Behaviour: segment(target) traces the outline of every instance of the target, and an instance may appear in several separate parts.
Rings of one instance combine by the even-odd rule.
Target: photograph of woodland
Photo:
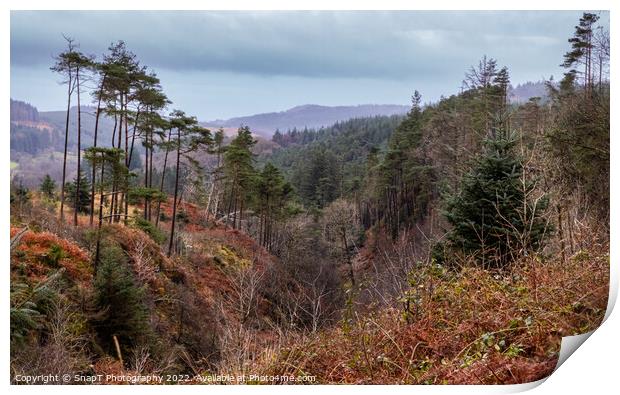
[[[10,192],[10,380],[11,384],[510,384],[532,382],[549,376],[557,365],[562,337],[596,330],[605,315],[609,290],[610,184],[610,40],[608,11],[228,11],[11,11]]]

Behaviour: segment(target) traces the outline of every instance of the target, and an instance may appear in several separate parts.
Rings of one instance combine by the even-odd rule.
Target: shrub
[[[163,243],[166,239],[166,235],[151,222],[140,217],[135,217],[134,222],[135,227],[141,230],[157,243],[159,244]]]
[[[60,245],[54,243],[50,247],[47,253],[43,255],[43,259],[44,263],[45,263],[51,267],[56,268],[59,266],[61,260],[67,256],[64,251]]]
[[[187,212],[185,210],[181,209],[176,215],[177,220],[182,223],[187,224],[189,223],[189,216]]]

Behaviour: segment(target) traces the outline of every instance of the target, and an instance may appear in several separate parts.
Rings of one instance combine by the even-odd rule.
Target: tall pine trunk
[[[105,165],[105,155],[106,154],[102,153],[101,167],[101,171],[100,178],[101,176],[100,191],[100,197],[99,208],[98,223],[97,236],[96,251],[95,255],[94,264],[95,274],[96,274],[100,253],[101,230],[103,219],[103,211],[104,189],[103,184]],[[93,167],[95,167],[94,164],[95,162],[93,160]]]
[[[74,226],[78,226],[78,218],[79,198],[80,194],[81,174],[81,119],[80,96],[80,83],[79,74],[80,72],[79,65],[76,69],[77,99],[77,170],[76,189],[74,207]]]
[[[217,161],[216,169],[213,173],[213,178],[211,186],[207,204],[205,211],[207,221],[209,220],[211,204],[213,195],[215,191],[215,184],[217,181],[217,177],[219,172],[220,162],[220,151],[218,146]],[[217,216],[217,212],[215,210],[214,214],[214,218],[218,217]]]
[[[98,129],[101,110],[101,105],[103,90],[105,83],[106,76],[102,76],[102,80],[98,96],[98,102],[97,106],[95,122],[94,135],[93,147],[97,148],[98,133]],[[89,224],[92,228],[94,219],[95,189],[96,170],[94,165],[92,169],[91,180],[91,200],[90,215]]]
[[[164,187],[164,183],[166,172],[167,164],[169,152],[169,147],[167,143],[166,148],[166,150],[164,160],[163,168],[161,177],[160,188],[160,192],[164,193],[163,192]],[[160,218],[161,203],[161,199],[158,203],[156,217],[156,226],[160,225],[159,224]],[[169,143],[171,139],[172,128],[168,131],[168,135],[167,142]]]
[[[153,155],[154,147],[153,136],[153,132],[151,129],[150,135],[150,139],[149,162],[149,174],[148,187],[152,189],[153,181]],[[149,201],[148,210],[148,221],[152,221],[152,201]]]
[[[64,207],[65,195],[66,173],[68,143],[69,129],[70,109],[72,90],[72,77],[69,71],[68,94],[67,107],[66,116],[65,133],[64,152],[63,159],[62,182],[61,187],[60,210],[60,220],[64,222]]]
[[[175,183],[173,204],[172,219],[170,234],[170,238],[167,256],[170,257],[171,255],[174,242],[174,236],[176,220],[177,201],[178,193],[179,178],[180,168],[180,150],[181,140],[180,142],[181,131],[177,129],[177,149],[176,170]]]
[[[131,158],[128,157],[129,153],[129,145],[128,122],[128,99],[129,98],[125,97],[125,113],[126,111],[125,120],[125,145],[126,165],[128,171]],[[125,187],[123,192],[122,199],[124,199],[124,224],[127,225],[128,217],[128,197],[127,193],[128,193],[129,184],[128,183],[129,179],[127,178],[125,181]]]
[[[140,113],[140,108],[138,107],[136,114],[136,119],[135,117],[134,124],[132,134],[131,142],[129,152],[129,156],[127,164],[128,169],[130,167],[133,155],[135,139],[136,131],[137,126]]]

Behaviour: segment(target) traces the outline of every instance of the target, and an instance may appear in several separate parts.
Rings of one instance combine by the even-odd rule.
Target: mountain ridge
[[[370,117],[380,115],[386,116],[403,114],[409,112],[410,106],[394,104],[370,104],[329,106],[314,104],[305,104],[296,106],[280,112],[272,112],[208,121],[204,123],[213,127],[238,127],[242,125],[249,126],[252,130],[265,137],[270,137],[278,130],[284,131],[295,128],[301,129],[327,127],[341,121],[356,118]]]

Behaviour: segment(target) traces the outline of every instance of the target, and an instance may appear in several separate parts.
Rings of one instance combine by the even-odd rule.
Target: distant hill
[[[66,115],[66,110],[50,111],[40,111],[35,107],[25,102],[11,99],[10,118],[12,131],[19,126],[20,129],[31,129],[35,131],[51,133],[59,136],[59,139],[54,138],[45,148],[55,150],[63,150],[64,142]],[[91,146],[94,135],[95,117],[96,108],[87,106],[81,106],[81,114],[82,143],[86,146]],[[101,116],[99,123],[99,145],[103,145],[107,146],[111,145],[111,138],[114,126],[114,119],[106,116]],[[77,142],[77,107],[73,106],[70,111],[69,132],[69,148],[73,149]],[[11,150],[22,151],[28,151],[23,149],[19,145],[11,145]],[[36,134],[31,137],[36,140]]]
[[[96,107],[82,106],[81,111],[82,144],[86,146],[92,145],[94,135]],[[39,111],[39,119],[49,124],[62,132],[64,142],[64,134],[66,118],[66,111],[62,110],[58,111]],[[103,115],[99,119],[98,141],[98,145],[111,146],[111,141],[114,125],[114,118]],[[71,147],[77,143],[77,107],[72,107],[70,111],[69,136],[69,145]]]
[[[227,120],[216,120],[205,123],[213,127],[227,127],[236,128],[242,125],[248,126],[255,132],[266,137],[271,137],[277,129],[284,131],[295,128],[299,129],[327,127],[338,122],[354,118],[364,118],[376,116],[387,116],[405,114],[411,107],[403,105],[384,105],[368,104],[353,106],[325,106],[309,104],[294,107],[285,111],[259,114],[248,116],[232,118]]]
[[[39,120],[39,116],[37,108],[33,106],[28,103],[11,99],[10,102],[10,118],[11,122],[36,122]]]
[[[544,103],[548,97],[547,89],[544,81],[539,81],[537,82],[528,82],[521,84],[515,85],[517,86],[509,88],[509,101],[516,104],[523,103],[527,102],[530,98],[535,97],[540,97]]]
[[[61,179],[65,131],[66,111],[39,111],[27,102],[10,99],[10,143],[11,175],[19,176],[27,186],[32,187],[37,185],[44,174],[48,173],[57,181]],[[72,107],[70,111],[69,137],[68,148],[69,179],[73,178],[77,151],[77,107]],[[82,106],[81,124],[82,128],[82,149],[93,145],[95,117],[95,108]],[[113,118],[102,116],[99,125],[98,146],[110,146],[114,123]]]

